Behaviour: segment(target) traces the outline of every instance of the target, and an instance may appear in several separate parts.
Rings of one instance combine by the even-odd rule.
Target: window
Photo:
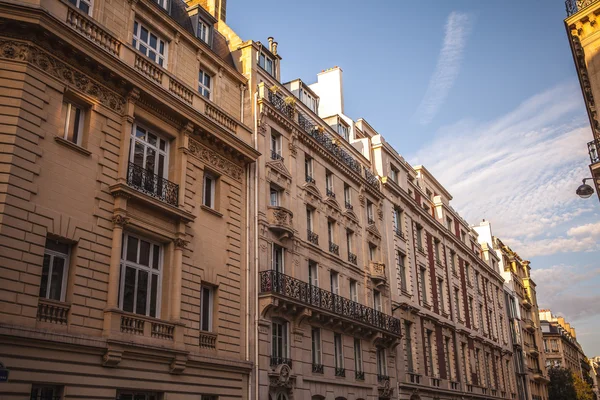
[[[215,201],[216,181],[216,177],[210,173],[205,172],[204,178],[203,197],[203,205],[210,208],[215,208]]]
[[[373,290],[373,308],[377,311],[381,312],[382,311],[382,307],[381,294],[379,291],[375,290]]]
[[[83,107],[70,101],[64,100],[63,103],[61,113],[61,121],[64,128],[62,138],[75,144],[81,146],[83,136],[85,115],[85,111]]]
[[[287,322],[282,322],[276,321],[272,323],[272,353],[271,355],[276,364],[281,364],[283,360],[288,360],[288,326]]]
[[[201,290],[201,308],[200,329],[203,331],[212,332],[213,302],[213,289],[214,288],[202,285]]]
[[[361,340],[355,337],[354,342],[354,351],[355,371],[358,372],[363,372],[362,351]]]
[[[401,235],[400,217],[399,215],[400,211],[398,209],[394,208],[392,212],[393,222],[393,226],[396,233]]]
[[[447,217],[446,220],[446,228],[451,231],[452,231],[452,222],[453,222],[451,218]]]
[[[475,282],[476,288],[477,288],[479,292],[481,292],[480,281],[479,276],[480,278],[480,275],[478,271],[475,271]]]
[[[401,290],[406,291],[407,291],[407,279],[406,272],[405,259],[406,257],[399,251],[397,251],[397,255],[398,271],[400,279],[400,284]]]
[[[334,271],[330,271],[330,286],[331,292],[335,294],[339,294],[339,276],[338,272]]]
[[[163,251],[161,245],[131,234],[123,234],[123,240],[121,262],[120,287],[119,294],[119,307],[124,311],[159,318],[160,302],[160,293],[163,257]]]
[[[466,242],[466,235],[465,231],[461,230],[460,233],[461,240],[464,242]]]
[[[306,211],[307,219],[307,229],[312,232],[313,228],[313,210],[309,208],[308,207]]]
[[[473,284],[471,282],[470,266],[469,263],[465,262],[465,270],[466,280],[469,285]]]
[[[39,292],[39,297],[59,301],[65,301],[66,286],[68,273],[70,246],[66,244],[60,243],[56,240],[46,239],[43,263],[42,268],[42,274]]]
[[[475,326],[474,316],[473,309],[473,298],[471,297],[468,298],[468,303],[470,322],[471,327],[474,328]]]
[[[456,270],[456,262],[455,257],[456,259],[456,254],[453,252],[451,252],[450,256],[450,260],[452,273],[456,275],[457,271]]]
[[[460,303],[459,297],[460,297],[459,289],[455,287],[454,292],[454,298],[456,310],[457,318],[459,319],[461,318]]]
[[[30,400],[59,400],[61,397],[61,388],[57,386],[45,385],[33,385],[31,391]]]
[[[478,377],[481,377],[480,364],[480,350],[476,348],[475,351],[475,365],[476,373]]]
[[[483,309],[483,305],[480,304],[479,307],[479,316],[478,314],[479,320],[479,329],[484,330],[484,324]]]
[[[344,197],[346,208],[352,208],[351,190],[349,185],[345,184],[344,185]]]
[[[341,123],[338,123],[336,129],[339,135],[343,137],[346,140],[350,139],[349,138],[349,130],[347,126]]]
[[[413,372],[414,370],[413,358],[412,345],[412,341],[411,334],[412,336],[411,327],[411,322],[404,320],[405,340],[405,348],[407,363],[407,368],[409,372]]]
[[[375,223],[374,219],[374,215],[373,204],[371,201],[367,200],[367,216],[368,224],[373,224]]]
[[[427,303],[426,280],[425,282],[426,277],[425,272],[426,272],[425,268],[421,267],[420,272],[420,277],[421,295],[422,303],[427,304]]]
[[[417,225],[416,230],[416,236],[417,248],[418,250],[423,251],[422,241],[423,229],[421,226]]]
[[[444,351],[447,374],[449,380],[453,380],[452,374],[451,361],[450,356],[451,358],[450,351],[450,338],[448,337],[444,337]]]
[[[206,23],[203,21],[199,19],[198,21],[197,36],[199,39],[206,43],[210,45],[210,26]]]
[[[330,244],[333,243],[335,243],[334,237],[335,231],[335,222],[331,220],[328,220],[327,224],[328,230],[328,239]]]
[[[201,396],[200,400],[218,400],[218,397],[215,395],[201,395]]]
[[[349,253],[352,253],[353,248],[352,244],[353,240],[353,232],[348,230],[346,232],[346,240],[347,248]]]
[[[315,287],[318,287],[318,267],[317,263],[311,260],[309,262],[309,272],[308,270],[309,276],[309,284]]]
[[[270,187],[270,206],[279,206],[280,204],[280,190],[276,187],[272,185]]]
[[[275,271],[279,273],[284,273],[284,248],[278,245],[274,244],[273,245],[272,268]]]
[[[435,257],[437,262],[441,262],[440,253],[440,248],[441,244],[439,240],[435,239],[434,241],[434,245]]]
[[[432,335],[434,333],[430,330],[426,328],[425,334],[425,338],[426,356],[425,365],[427,369],[427,375],[430,376],[434,376],[433,363]]]
[[[258,65],[268,73],[272,76],[275,76],[274,64],[274,60],[268,56],[264,53],[262,53],[262,52],[258,54]]]
[[[313,159],[307,155],[305,155],[305,173],[306,181],[308,182],[315,183],[313,176]]]
[[[167,47],[166,42],[159,36],[153,33],[139,22],[135,20],[133,31],[133,47],[162,67],[166,65]]]
[[[438,278],[438,292],[439,304],[440,312],[444,313],[445,311],[444,291],[444,281],[442,278]]]
[[[168,11],[169,9],[169,1],[167,0],[155,0],[153,1],[159,5],[159,6]]]
[[[316,113],[317,111],[317,100],[310,94],[304,89],[303,88],[300,92],[300,100],[312,111]]]
[[[85,13],[89,15],[91,15],[91,11],[92,7],[91,2],[92,4],[92,0],[68,0],[69,2],[79,9]]]
[[[380,347],[378,347],[376,351],[376,352],[377,374],[382,377],[387,376],[387,369],[386,356],[385,349]]]
[[[369,260],[371,261],[375,261],[377,256],[377,246],[373,244],[369,243]]]
[[[342,343],[342,338],[341,334],[337,333],[334,333],[334,345],[335,365],[336,369],[340,369],[344,368],[343,352]]]
[[[313,365],[322,365],[321,339],[321,332],[319,328],[312,328],[312,361]]]
[[[166,179],[168,171],[168,161],[169,143],[163,138],[151,131],[137,124],[134,124],[131,135],[129,160],[130,164],[130,172],[131,176],[128,183],[149,194],[159,197],[162,195],[163,187],[164,183],[160,180],[155,182],[154,176]]]
[[[390,178],[393,182],[398,183],[398,171],[392,164],[390,167]]]
[[[326,170],[326,192],[327,196],[334,197],[335,197],[335,195],[333,187],[333,175],[330,171]]]
[[[351,279],[349,285],[350,296],[350,300],[355,301],[353,302],[358,302],[357,285],[357,281]]]
[[[281,156],[281,135],[275,131],[271,129],[271,142],[270,146],[271,152],[271,159],[275,160],[283,158]]]
[[[208,99],[211,99],[212,85],[212,77],[204,71],[203,70],[199,70],[198,92],[203,96]]]

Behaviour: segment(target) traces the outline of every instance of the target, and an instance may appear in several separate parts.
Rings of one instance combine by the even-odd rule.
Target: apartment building
[[[558,367],[567,368],[582,379],[588,374],[588,370],[591,368],[581,346],[577,340],[575,328],[565,321],[564,317],[557,317],[552,314],[551,310],[540,310],[539,315],[543,337],[543,346],[547,368],[554,367]]]
[[[260,155],[251,145],[252,129],[246,78],[234,67],[225,39],[214,27],[217,19],[201,7],[174,1],[35,0],[24,2],[0,2],[0,65],[2,136],[2,166],[0,178],[0,362],[10,371],[9,380],[0,386],[1,399],[213,399],[248,398],[248,384],[252,369],[247,336],[249,315],[247,226],[248,168]]]
[[[589,168],[596,192],[600,199],[600,125],[595,100],[600,98],[600,81],[597,76],[597,72],[600,65],[600,55],[599,50],[600,37],[597,20],[600,9],[600,2],[596,0],[565,0],[567,15],[564,23],[581,89],[593,136],[592,140],[587,144],[590,160]]]

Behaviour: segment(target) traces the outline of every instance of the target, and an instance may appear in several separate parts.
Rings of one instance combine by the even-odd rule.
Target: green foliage
[[[576,390],[575,389],[573,376],[569,369],[558,367],[553,367],[548,370],[550,381],[548,388],[549,400],[573,400],[578,399]]]
[[[576,374],[572,374],[574,383],[574,387],[576,392],[576,400],[594,400],[594,394],[591,386],[580,377]]]

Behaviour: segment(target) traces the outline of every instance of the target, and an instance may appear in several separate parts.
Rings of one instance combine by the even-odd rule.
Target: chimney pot
[[[272,51],[273,49],[273,42],[274,38],[272,37],[268,37],[269,49],[269,51]]]
[[[277,42],[273,42],[272,49],[273,50],[271,50],[274,55],[277,55],[277,48],[278,44]]]

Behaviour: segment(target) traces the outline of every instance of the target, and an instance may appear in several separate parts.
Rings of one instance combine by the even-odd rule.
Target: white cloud
[[[571,228],[566,232],[570,236],[574,236],[578,237],[585,236],[596,238],[596,237],[600,237],[600,222],[595,222],[597,223],[592,223],[578,226]]]
[[[431,78],[426,92],[417,110],[417,118],[421,124],[426,125],[430,123],[444,102],[455,82],[459,74],[464,51],[468,36],[471,30],[472,22],[472,16],[466,13],[452,12],[448,17],[445,28],[445,33],[443,45],[439,55],[435,71]]]

